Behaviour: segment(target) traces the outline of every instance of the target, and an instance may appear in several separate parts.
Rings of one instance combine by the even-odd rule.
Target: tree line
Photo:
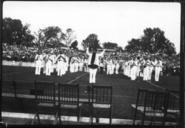
[[[29,28],[30,26],[29,24],[23,25],[20,19],[4,18],[3,21],[3,43],[6,43],[10,45],[23,45],[28,47],[31,46],[35,46],[40,48],[38,49],[46,48],[69,47],[73,49],[78,49],[78,42],[75,35],[74,31],[70,28],[67,29],[64,33],[61,28],[57,26],[49,26],[43,29],[39,29],[38,31],[33,34],[31,32]],[[119,52],[124,52],[124,51],[132,53],[141,52],[147,52],[153,54],[158,53],[165,54],[169,56],[174,55],[176,55],[176,50],[174,44],[170,40],[165,37],[165,33],[159,28],[147,28],[143,31],[144,35],[140,37],[142,38],[132,38],[125,47],[124,49],[115,42],[105,42],[100,45],[100,41],[98,39],[98,35],[94,33],[89,34],[81,43],[82,46],[84,50],[88,47],[95,48],[95,49],[100,48],[113,49]]]

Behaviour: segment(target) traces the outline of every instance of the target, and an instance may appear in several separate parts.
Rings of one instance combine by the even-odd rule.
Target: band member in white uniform
[[[66,60],[63,55],[62,57],[62,54],[59,54],[56,59],[58,60],[56,60],[57,62],[57,68],[56,66],[57,71],[57,75],[60,76],[64,75],[66,72],[67,61]]]
[[[48,55],[45,53],[43,53],[43,73],[46,74],[46,64]]]
[[[127,76],[130,77],[131,77],[131,70],[133,62],[133,57],[132,59],[128,61],[127,72]]]
[[[35,57],[35,75],[40,75],[41,69],[42,67],[42,63],[43,59],[42,54],[38,53]]]
[[[57,67],[56,68],[57,72],[57,76],[61,76],[64,75],[64,69],[63,64],[64,66],[64,61],[62,57],[60,57],[57,61]]]
[[[53,61],[50,56],[52,55],[49,55],[47,59],[46,66],[46,76],[50,76],[52,71],[53,71],[52,68],[53,68],[52,63],[53,65]]]
[[[125,61],[124,66],[124,75],[128,76],[128,74],[129,70],[128,72],[129,61],[127,61],[129,60]]]
[[[152,73],[154,68],[154,61],[150,60],[149,70],[149,74],[148,79],[149,80],[151,81],[152,77]]]
[[[79,71],[83,72],[81,71],[83,71],[83,67],[84,63],[83,62],[83,58],[80,58],[79,62],[80,60],[79,67]]]
[[[149,75],[150,69],[149,71],[150,64],[150,60],[148,58],[145,63],[145,67],[143,73],[143,80],[145,81],[149,80]]]
[[[105,50],[104,48],[103,52],[99,53],[96,52],[96,50],[92,50],[92,52],[91,54],[88,47],[86,51],[86,52],[89,57],[88,58],[89,75],[89,83],[96,83],[96,75],[99,63],[99,57],[104,55],[105,51]]]
[[[80,62],[79,58],[76,57],[76,60],[74,64],[74,72],[78,72],[79,70],[79,62]]]
[[[113,59],[111,61],[111,75],[114,74],[115,68],[115,63]]]
[[[52,64],[50,68],[50,72],[53,73],[55,68],[56,56],[53,52],[53,50],[49,58],[52,60]]]
[[[155,81],[159,82],[157,81],[159,81],[160,73],[162,70],[162,61],[160,60],[155,60]]]
[[[140,62],[140,71],[139,75],[140,77],[144,77],[144,72],[145,64],[145,60],[142,58]]]
[[[112,60],[109,59],[106,61],[107,65],[107,75],[111,75],[112,65]]]
[[[136,80],[137,70],[138,61],[136,57],[132,64],[131,73],[131,80]]]
[[[85,57],[83,61],[84,65],[84,72],[88,72],[88,62],[86,61],[88,61]]]
[[[115,66],[115,70],[116,68],[115,73],[118,74],[119,74],[119,69],[120,65],[118,60],[117,59]]]
[[[76,57],[71,57],[70,64],[70,72],[73,73],[77,71],[76,68],[78,68],[76,62],[77,64],[77,60],[78,61]]]
[[[123,61],[122,63],[122,67],[123,75],[125,75],[125,65],[126,61]]]
[[[139,77],[140,77],[141,65],[141,61],[140,57],[137,57],[138,62],[137,65],[137,69],[136,76]]]

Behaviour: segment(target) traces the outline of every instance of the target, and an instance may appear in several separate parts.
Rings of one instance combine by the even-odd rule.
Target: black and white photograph
[[[180,118],[180,80],[181,20],[181,4],[178,2],[122,2],[72,1],[42,1],[38,2],[34,1],[3,1],[2,30],[2,104],[2,121],[6,126],[13,125],[98,125],[125,125],[166,126],[178,126]]]

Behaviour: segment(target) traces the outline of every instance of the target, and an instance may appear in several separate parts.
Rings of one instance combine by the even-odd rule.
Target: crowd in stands
[[[14,61],[32,62],[34,62],[35,55],[37,54],[38,48],[36,47],[28,47],[20,45],[21,46],[17,45],[8,45],[5,43],[2,44],[3,51],[3,55],[2,53],[3,60]]]

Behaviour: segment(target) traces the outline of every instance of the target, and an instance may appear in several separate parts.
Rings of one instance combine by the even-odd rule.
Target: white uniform
[[[119,69],[120,65],[118,61],[116,63],[116,69],[115,73],[118,74],[119,74]]]
[[[61,55],[60,54],[57,58],[57,66],[56,67],[57,71],[57,75],[60,76],[64,75],[66,72],[66,68],[67,64],[66,66],[67,62],[66,59]]]
[[[107,62],[107,75],[111,75],[112,65],[112,61],[110,60],[108,61]]]
[[[140,75],[140,74],[141,68],[140,70],[141,65],[140,61],[138,61],[137,66],[136,76],[139,77]]]
[[[83,63],[84,61],[84,71],[87,72],[88,72],[88,66],[87,68],[88,62],[87,64],[87,59],[84,59]]]
[[[73,59],[70,63],[70,72],[73,73],[74,73],[74,62],[72,61],[74,61]]]
[[[123,75],[125,75],[125,61],[124,63],[123,61],[122,66]]]
[[[162,61],[158,60],[159,61],[155,62],[155,81],[159,81],[160,73],[162,70]]]
[[[50,76],[52,71],[54,70],[52,70],[53,66],[52,68],[52,63],[53,63],[51,58],[49,56],[46,63],[46,76]]]
[[[133,60],[131,60],[128,62],[127,71],[127,76],[130,77],[131,77],[131,68],[133,67],[131,67],[133,63]]]
[[[140,71],[139,75],[140,77],[144,77],[144,72],[145,60],[141,60],[143,61],[140,61]]]
[[[55,58],[56,60],[56,55],[53,54],[48,57],[52,60],[52,63],[50,69],[51,73],[53,73],[56,66],[55,65],[55,60],[56,62]]]
[[[144,72],[145,60],[142,60],[140,63],[140,71],[139,75],[140,77],[144,77]]]
[[[131,80],[135,80],[136,78],[137,73],[137,69],[138,61],[136,60],[134,61],[133,62],[131,70]]]
[[[127,70],[128,62],[127,60],[124,64],[123,69],[124,67],[124,75],[128,76],[127,75],[127,73],[128,71],[127,72],[128,68]]]
[[[79,70],[79,62],[76,60],[74,64],[74,72],[78,72]]]
[[[152,76],[152,74],[154,67],[153,68],[154,62],[152,61],[150,61],[149,68],[149,73],[148,80],[151,80]]]
[[[112,61],[111,66],[111,74],[114,74],[115,69],[115,65],[114,61]]]
[[[42,55],[38,55],[38,53],[35,57],[35,75],[40,75],[41,70],[42,66],[43,56]]]
[[[148,80],[149,76],[149,69],[150,61],[148,59],[145,64],[145,67],[143,71],[143,80],[146,81]]]
[[[83,69],[83,64],[84,66],[83,61],[84,60],[80,59],[79,66],[79,71],[81,71],[82,73]]]
[[[78,68],[77,70],[78,67],[77,60],[75,57],[72,57],[70,63],[70,72],[72,73],[77,72]]]
[[[64,57],[66,61],[65,66],[65,72],[69,71],[68,70],[69,64],[69,57],[65,55],[62,56]]]
[[[47,56],[48,58],[47,54],[44,54],[43,57],[43,73],[46,74],[46,68]]]
[[[64,75],[65,71],[64,73],[64,66],[63,68],[64,64],[64,61],[60,59],[57,61],[57,75],[60,76]]]

